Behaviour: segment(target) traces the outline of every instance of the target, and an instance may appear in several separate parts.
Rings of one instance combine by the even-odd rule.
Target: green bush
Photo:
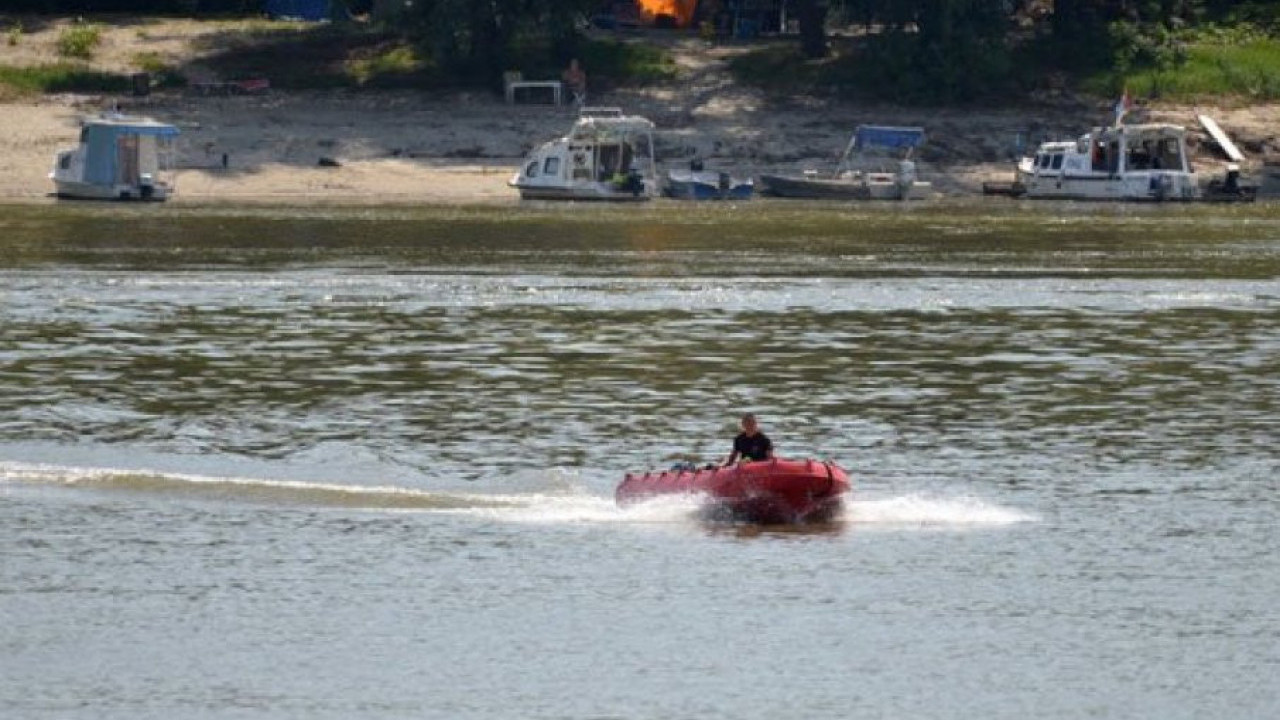
[[[101,25],[78,23],[63,30],[57,40],[57,49],[60,56],[69,58],[90,59],[95,49],[101,43]]]
[[[165,62],[158,53],[150,51],[136,53],[132,59],[132,64],[139,70],[150,74],[155,85],[166,88],[177,88],[185,86],[187,82],[186,77],[172,66]]]
[[[7,44],[10,46],[17,46],[21,40],[24,30],[23,25],[19,22],[11,26],[6,32]]]
[[[410,83],[412,77],[421,74],[432,66],[430,59],[422,57],[418,50],[412,46],[400,42],[385,46],[356,50],[346,62],[347,72],[357,85],[380,87],[397,86]]]
[[[169,67],[157,52],[148,51],[136,53],[132,58],[132,64],[142,71],[154,74],[159,74],[168,71]]]

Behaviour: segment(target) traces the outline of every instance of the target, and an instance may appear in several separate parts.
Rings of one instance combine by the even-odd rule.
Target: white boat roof
[[[569,134],[569,140],[604,140],[617,139],[637,134],[646,135],[651,133],[655,126],[652,122],[642,116],[611,116],[607,117],[587,116],[578,119],[574,124]]]
[[[1184,126],[1165,123],[1147,123],[1145,124],[1129,124],[1102,128],[1098,135],[1103,136],[1115,136],[1122,132],[1128,136],[1167,137],[1179,137],[1187,134]]]
[[[175,128],[171,124],[159,122],[151,118],[138,116],[130,116],[117,113],[105,113],[99,116],[86,118],[81,123],[86,126],[92,125],[118,127],[145,128],[160,129]]]

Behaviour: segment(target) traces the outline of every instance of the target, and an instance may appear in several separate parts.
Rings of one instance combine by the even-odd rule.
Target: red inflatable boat
[[[834,463],[811,460],[774,459],[765,461],[741,463],[733,466],[716,466],[699,469],[677,469],[656,473],[628,474],[615,492],[618,504],[627,504],[664,494],[704,494],[710,498],[715,507],[735,519],[764,523],[792,523],[830,520],[841,508],[843,497],[851,487],[846,471]]]

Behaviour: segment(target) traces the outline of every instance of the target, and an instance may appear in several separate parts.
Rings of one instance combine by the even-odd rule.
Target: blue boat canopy
[[[81,141],[85,146],[85,161],[84,178],[86,182],[105,185],[114,182],[120,159],[119,138],[131,136],[152,136],[162,138],[172,138],[179,134],[178,129],[171,125],[143,119],[128,119],[121,116],[86,122],[81,134]]]
[[[869,126],[864,125],[857,128],[855,136],[854,148],[859,149],[870,147],[905,148],[913,148],[921,145],[924,141],[925,136],[923,128],[915,127]]]
[[[297,20],[313,22],[322,22],[332,19],[334,9],[331,5],[330,0],[266,0],[265,9],[269,17],[280,20]]]

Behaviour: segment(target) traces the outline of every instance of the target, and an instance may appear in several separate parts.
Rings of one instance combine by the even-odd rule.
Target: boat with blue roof
[[[161,201],[167,199],[175,189],[173,173],[174,140],[180,133],[175,126],[150,119],[111,113],[83,121],[78,147],[58,152],[50,176],[59,197],[88,199],[141,200]]]
[[[858,127],[848,142],[834,173],[825,175],[811,168],[799,176],[760,175],[761,192],[776,197],[851,200],[909,200],[926,198],[934,194],[931,183],[919,180],[913,152],[926,141],[923,128],[870,125],[863,125]]]

